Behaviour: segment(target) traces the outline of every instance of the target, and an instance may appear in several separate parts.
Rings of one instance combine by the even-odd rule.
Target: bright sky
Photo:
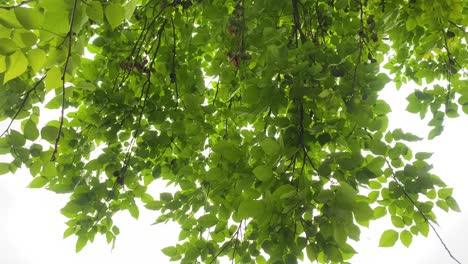
[[[69,264],[100,263],[127,264],[137,261],[141,264],[152,263],[168,263],[168,259],[160,252],[161,248],[175,244],[178,236],[177,225],[169,224],[151,225],[157,217],[156,212],[141,208],[139,221],[135,221],[126,211],[117,215],[115,222],[120,228],[121,233],[118,237],[114,250],[105,242],[105,238],[97,235],[94,243],[86,246],[80,254],[75,254],[75,244],[76,238],[72,236],[66,239],[62,239],[66,219],[59,212],[67,201],[66,196],[53,193],[43,189],[27,189],[27,185],[32,179],[27,171],[23,170],[13,175],[0,176],[0,208],[3,213],[0,219],[0,263],[5,264]],[[468,263],[468,226],[468,197],[463,193],[468,191],[468,177],[465,165],[467,156],[464,150],[468,150],[468,117],[462,116],[456,119],[446,120],[444,134],[432,141],[426,141],[414,145],[413,149],[435,153],[432,159],[434,170],[448,185],[455,187],[454,196],[462,209],[462,213],[437,211],[439,222],[437,229],[452,252],[462,263]],[[371,263],[390,264],[399,263],[406,264],[421,263],[430,264],[453,263],[433,232],[429,233],[429,238],[415,237],[410,248],[405,248],[399,241],[393,248],[379,248],[378,243],[381,233],[386,229],[390,228],[389,221],[381,219],[372,223],[370,229],[363,229],[360,242],[354,247],[359,253],[351,263]],[[406,132],[412,132],[419,135],[427,135],[426,122],[421,122],[416,115],[405,113],[406,101],[406,91],[398,94],[390,87],[385,89],[381,95],[386,100],[390,99],[393,111],[390,118],[392,127],[401,127]]]

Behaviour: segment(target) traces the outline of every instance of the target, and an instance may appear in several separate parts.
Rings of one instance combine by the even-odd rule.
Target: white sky
[[[136,221],[125,211],[117,215],[115,222],[120,228],[121,233],[117,239],[115,249],[111,252],[111,246],[106,243],[104,237],[97,235],[94,243],[86,246],[79,254],[75,254],[75,244],[76,238],[72,236],[66,239],[62,239],[66,219],[59,212],[67,201],[66,196],[60,195],[41,189],[26,189],[27,185],[32,179],[25,169],[13,175],[0,176],[0,209],[2,213],[0,219],[0,264],[50,264],[67,263],[71,264],[100,263],[126,264],[137,261],[141,264],[152,263],[168,263],[168,259],[160,252],[161,248],[175,244],[178,236],[177,225],[169,224],[151,225],[157,217],[156,212],[140,208],[140,220]],[[438,231],[454,255],[462,262],[468,263],[468,212],[468,199],[464,192],[468,191],[468,177],[466,168],[468,144],[468,117],[462,116],[456,119],[447,119],[444,134],[434,140],[416,144],[413,148],[435,153],[431,161],[434,165],[434,171],[449,185],[455,187],[454,196],[462,209],[462,213],[437,211],[439,223]],[[371,224],[371,229],[362,229],[361,241],[355,247],[359,253],[351,263],[378,263],[383,264],[406,263],[425,263],[430,264],[453,263],[432,231],[428,238],[414,236],[412,246],[408,250],[398,242],[393,248],[378,248],[378,241],[383,230],[390,228],[389,221],[380,219]],[[404,131],[426,136],[428,130],[425,126],[426,122],[421,122],[416,115],[406,113],[406,92],[396,94],[393,88],[388,88],[381,94],[387,101],[390,97],[393,111],[390,118],[392,127],[403,127]]]

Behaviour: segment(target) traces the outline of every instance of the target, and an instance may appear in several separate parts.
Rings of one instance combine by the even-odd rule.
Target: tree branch
[[[294,30],[298,32],[299,32],[299,36],[301,40],[301,41],[303,44],[306,40],[305,34],[303,32],[301,26],[299,13],[298,8],[298,0],[292,0],[293,11],[294,25]]]
[[[34,86],[25,93],[25,96],[20,106],[17,110],[14,116],[12,117],[10,122],[4,131],[0,136],[0,138],[4,136],[9,130],[13,123],[24,107],[28,98],[29,98],[30,93],[36,89],[41,82],[45,79],[47,75],[46,74],[34,84]]]
[[[58,132],[55,140],[54,149],[50,161],[56,161],[56,156],[58,149],[58,144],[60,140],[63,127],[65,110],[66,97],[65,90],[66,78],[65,78],[72,51],[72,47],[73,41],[72,42],[73,32],[73,28],[78,0],[74,0],[74,2],[70,20],[70,25],[69,30],[67,34],[68,40],[68,51],[62,74],[62,101],[60,121]]]
[[[442,238],[428,218],[421,210],[414,200],[410,197],[408,193],[404,187],[397,178],[393,169],[393,168],[388,160],[386,158],[387,167],[388,165],[391,170],[392,174],[392,177],[396,183],[402,190],[404,194],[404,195],[416,209],[418,212],[428,224],[435,233],[441,243],[445,249],[446,251],[453,260],[459,264],[461,264],[461,262],[455,257],[454,257],[452,253]]]

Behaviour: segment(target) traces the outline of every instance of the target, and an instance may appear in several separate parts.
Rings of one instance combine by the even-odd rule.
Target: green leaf
[[[417,154],[416,152],[415,158],[419,160],[425,160],[430,158],[433,154],[434,153],[424,152],[418,152]]]
[[[438,190],[437,194],[440,199],[445,199],[452,196],[453,190],[453,188],[443,188]]]
[[[338,207],[343,208],[350,210],[351,210],[355,203],[355,199],[357,192],[354,188],[347,183],[345,182],[341,182],[339,187],[337,189],[335,198],[335,202]]]
[[[173,246],[169,246],[169,247],[164,248],[161,250],[165,255],[169,257],[173,257],[177,255],[178,254],[177,249],[177,248]]]
[[[28,51],[28,62],[29,64],[35,72],[37,72],[41,70],[46,60],[46,55],[45,51],[39,48],[35,48]]]
[[[367,203],[363,202],[358,202],[360,203],[357,203],[353,211],[355,218],[358,222],[367,222],[373,218],[374,216],[374,212],[371,207]]]
[[[273,171],[271,167],[267,165],[258,165],[253,171],[254,175],[260,180],[264,182],[269,181],[273,176]]]
[[[5,73],[4,80],[4,84],[13,79],[19,76],[25,72],[27,68],[28,64],[28,61],[26,57],[23,53],[23,52],[19,50],[7,57],[7,70]]]
[[[98,1],[90,1],[86,8],[86,12],[90,19],[94,20],[95,22],[99,24],[103,22],[104,18],[104,15],[102,6],[100,2]]]
[[[276,141],[275,139],[271,138],[266,138],[260,142],[260,145],[267,155],[274,156],[278,154],[280,150],[280,146]]]
[[[58,128],[54,126],[46,126],[41,129],[41,138],[51,143],[55,142],[56,137],[58,133]]]
[[[46,91],[50,91],[55,88],[61,87],[63,85],[62,76],[62,71],[60,67],[54,67],[47,72],[47,75],[45,79],[44,79]]]
[[[132,203],[133,204],[129,204],[128,209],[128,210],[130,214],[133,218],[138,219],[139,217],[139,209],[137,205]]]
[[[126,19],[130,19],[132,17],[137,6],[139,1],[137,0],[130,0],[125,4],[124,9],[125,7],[125,17]]]
[[[402,218],[398,216],[391,216],[391,220],[394,226],[398,228],[403,228],[405,225]]]
[[[258,218],[263,215],[264,205],[261,201],[257,200],[245,200],[240,203],[238,210],[238,214],[239,218],[243,219],[252,218]]]
[[[432,139],[438,136],[443,132],[443,128],[445,127],[442,126],[437,126],[435,127],[429,132],[428,139]]]
[[[306,248],[306,252],[308,259],[312,262],[316,261],[319,252],[316,246],[314,245],[310,245],[309,243]]]
[[[386,207],[381,206],[374,208],[374,211],[373,215],[374,219],[377,219],[382,217],[386,215],[387,211]]]
[[[398,239],[399,234],[398,233],[397,231],[389,229],[391,230],[388,230],[384,231],[380,238],[379,245],[381,247],[392,247]]]
[[[204,228],[209,228],[216,225],[219,222],[215,214],[208,214],[199,218],[198,221],[199,225]]]
[[[23,134],[22,134],[15,130],[11,130],[10,133],[9,138],[8,138],[10,144],[16,147],[20,147],[25,145],[26,141],[25,136],[24,138]]]
[[[9,166],[11,166],[8,163],[0,162],[0,175],[6,174],[10,172]]]
[[[77,240],[75,248],[76,253],[80,252],[85,246],[87,244],[88,240],[88,238],[84,235],[80,235]]]
[[[26,139],[31,140],[36,140],[39,136],[39,132],[35,123],[30,119],[28,119],[25,124],[24,127],[24,135]]]
[[[14,9],[17,20],[19,21],[21,25],[27,29],[36,29],[41,27],[44,21],[44,17],[43,13],[38,10],[40,9],[33,8],[29,8],[19,7]]]
[[[46,177],[42,176],[40,176],[35,178],[29,183],[28,188],[41,188],[46,185],[49,181]]]
[[[370,140],[369,147],[371,152],[376,155],[385,155],[387,151],[387,147],[385,143],[379,140],[372,140],[371,142]]]
[[[403,230],[400,234],[400,239],[403,245],[406,245],[404,246],[409,247],[412,242],[412,241],[413,236],[412,233],[406,230]]]
[[[105,14],[106,18],[112,29],[113,30],[121,24],[125,19],[125,8],[119,4],[111,2],[105,9]]]
[[[462,212],[461,211],[458,204],[454,198],[450,196],[445,199],[445,200],[450,208],[451,209],[454,211],[458,212]]]
[[[8,38],[0,38],[0,55],[4,55],[7,56],[12,54],[16,52],[19,48],[16,43],[12,40]]]

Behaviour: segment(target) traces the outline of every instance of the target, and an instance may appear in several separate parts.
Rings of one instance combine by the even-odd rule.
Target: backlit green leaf
[[[23,27],[27,28],[28,29],[35,29],[41,27],[45,19],[43,13],[41,12],[37,9],[33,8],[28,8],[20,7],[14,9],[16,17]]]
[[[409,247],[411,245],[413,236],[412,233],[406,230],[403,230],[400,234],[400,239],[403,245],[406,245],[404,246]]]
[[[12,40],[7,38],[0,38],[0,55],[10,55],[14,53],[15,53],[19,48],[16,43]]]
[[[125,17],[125,8],[119,4],[118,3],[110,2],[105,9],[105,14],[106,18],[112,29],[114,29],[117,27],[124,21]]]
[[[28,119],[25,124],[24,127],[24,135],[26,139],[33,140],[37,139],[39,136],[39,132],[35,123],[30,119]]]
[[[40,188],[44,186],[48,183],[49,180],[46,177],[42,176],[38,176],[31,181],[28,186],[30,188]]]
[[[25,72],[27,68],[28,64],[28,61],[26,57],[22,51],[19,50],[7,57],[7,70],[5,73],[4,79],[4,83],[6,83],[11,80],[19,76]]]
[[[9,170],[9,165],[8,163],[0,162],[0,175],[2,175],[8,173],[9,173],[10,169]]]
[[[380,238],[379,245],[381,247],[392,247],[398,239],[399,235],[395,230],[387,230],[383,232]]]

